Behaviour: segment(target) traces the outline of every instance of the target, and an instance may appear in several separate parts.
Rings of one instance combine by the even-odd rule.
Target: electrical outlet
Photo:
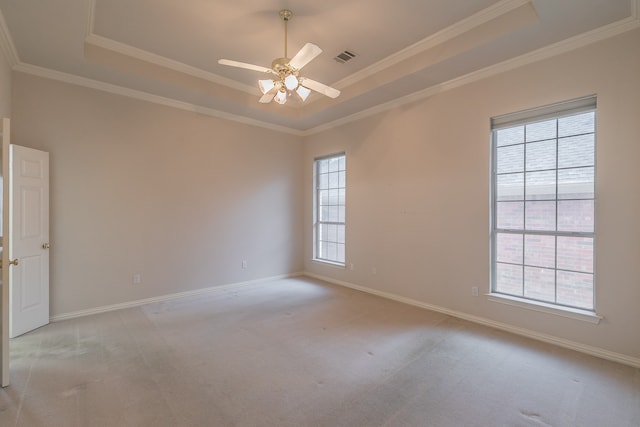
[[[377,268],[375,267],[374,266],[371,270],[372,275],[376,275],[377,273]]]
[[[132,279],[132,283],[135,284],[140,284],[141,282],[141,274],[139,273],[137,273],[133,275]]]
[[[472,287],[472,295],[476,297],[479,295],[479,291],[478,287],[474,287],[476,286]]]
[[[242,269],[246,269],[248,268],[248,264],[247,260],[242,260]]]
[[[354,271],[355,268],[354,263],[350,263],[349,268],[351,271]]]

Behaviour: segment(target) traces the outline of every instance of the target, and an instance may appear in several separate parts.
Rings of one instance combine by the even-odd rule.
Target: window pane
[[[337,225],[337,242],[340,243],[344,244],[345,242],[345,226],[343,225]]]
[[[338,190],[333,189],[328,191],[329,196],[328,199],[328,204],[331,205],[337,205],[339,200],[339,194]]]
[[[526,125],[525,131],[526,133],[526,140],[527,142],[544,140],[551,139],[556,137],[556,128],[557,124],[555,119],[549,120],[530,124]]]
[[[537,201],[535,202],[526,202],[525,210],[526,212],[526,217],[525,222],[527,230],[546,231],[556,231],[556,212],[555,214],[556,205],[556,201]]]
[[[566,232],[594,232],[594,200],[571,200],[569,201],[558,201],[558,230]]]
[[[526,200],[556,200],[556,173],[555,169],[550,171],[532,172],[526,172]]]
[[[501,147],[497,149],[497,172],[498,174],[514,172],[522,172],[524,169],[524,145],[516,145],[514,146]]]
[[[344,171],[340,171],[342,172],[339,172],[339,178],[338,185],[340,188],[344,188],[346,184],[346,174]]]
[[[560,170],[558,172],[558,199],[564,199],[587,198],[594,198],[595,194],[594,192],[595,172],[594,167],[588,167],[582,168]]]
[[[328,227],[326,224],[319,224],[318,227],[318,236],[319,240],[327,241]]]
[[[496,275],[495,280],[497,292],[518,296],[523,296],[523,269],[521,266],[498,263],[496,265]]]
[[[595,138],[594,134],[588,134],[579,136],[562,138],[558,140],[558,168],[564,168],[586,166],[593,166],[595,163],[595,146],[594,142]]]
[[[317,202],[316,219],[319,223],[315,229],[314,239],[316,251],[314,255],[316,259],[336,262],[344,264],[345,258],[345,227],[344,223],[346,195],[345,185],[346,181],[346,173],[345,169],[346,159],[343,154],[329,158],[316,160],[315,169],[318,173],[315,194]]]
[[[327,251],[327,245],[325,241],[319,240],[318,245],[319,243],[318,253],[318,257],[320,258],[327,259],[328,252]]]
[[[498,202],[496,205],[497,212],[496,213],[496,227],[500,229],[523,229],[524,225],[524,202]]]
[[[595,106],[595,98],[572,101],[532,110],[529,120],[537,120],[536,115],[556,112],[566,107],[565,112],[559,111],[558,116],[526,124],[526,112],[518,112],[511,116],[497,118],[496,123],[501,126],[511,120],[523,120],[520,125],[492,131],[494,160],[493,226],[494,250],[492,254],[492,291],[550,303],[593,310],[594,297],[593,290],[594,275],[595,149],[595,111],[562,116],[572,109],[591,103]]]
[[[524,290],[524,295],[525,297],[548,302],[555,302],[555,270],[535,267],[525,267]]]
[[[339,169],[339,159],[335,157],[329,159],[327,159],[329,163],[329,172],[337,172]]]
[[[523,261],[523,235],[519,234],[497,233],[496,236],[496,258],[498,262],[516,263],[520,265]]]
[[[328,209],[328,221],[331,222],[337,222],[338,220],[338,206],[329,206]]]
[[[319,160],[318,162],[318,166],[320,173],[327,173],[328,171],[328,160],[324,159],[325,160]]]
[[[588,273],[593,273],[593,238],[581,237],[559,237],[558,238],[557,268]]]
[[[551,140],[526,144],[526,169],[530,171],[548,169],[554,169],[556,166],[556,139]]]
[[[329,174],[329,188],[333,188],[334,189],[338,188],[339,184],[339,173],[337,172],[333,172]]]
[[[588,309],[593,309],[593,274],[567,272],[558,270],[557,273],[557,302],[561,304]]]
[[[527,265],[540,267],[555,268],[555,249],[556,244],[555,240],[555,236],[539,235],[525,235],[525,254],[524,263]]]
[[[328,221],[329,215],[329,210],[328,206],[323,206],[319,211],[320,213],[319,217],[320,215],[319,221]]]
[[[330,260],[335,260],[337,255],[337,244],[332,242],[329,242],[326,244],[327,248],[327,259]]]
[[[321,189],[328,189],[329,187],[329,174],[321,174],[319,177],[318,187]]]
[[[525,142],[524,141],[524,126],[518,126],[510,128],[498,130],[495,132],[496,138],[496,146],[501,147],[499,146],[511,145]]]
[[[569,136],[595,132],[595,112],[590,112],[561,118],[558,121],[558,129],[559,137]]]
[[[321,206],[327,205],[329,201],[329,191],[327,190],[319,190],[319,202]]]
[[[519,200],[524,200],[524,173],[516,173],[514,174],[498,175],[496,185],[496,200],[500,201]]]
[[[327,233],[324,237],[323,235],[323,240],[331,241],[332,242],[336,242],[337,240],[337,226],[335,225],[328,225],[327,228]]]

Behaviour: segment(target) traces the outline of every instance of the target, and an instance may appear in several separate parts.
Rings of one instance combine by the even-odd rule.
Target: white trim
[[[195,67],[190,66],[181,62],[172,60],[168,58],[104,37],[93,34],[88,34],[85,39],[85,43],[116,52],[126,56],[130,57],[187,75],[225,86],[234,89],[253,95],[258,96],[260,93],[257,86],[252,86],[244,84],[238,82]]]
[[[325,123],[302,131],[291,127],[275,125],[257,120],[179,101],[157,96],[142,92],[104,83],[74,75],[62,73],[23,63],[20,60],[3,16],[0,10],[0,48],[14,70],[29,73],[109,92],[113,89],[114,93],[185,110],[197,112],[211,116],[234,121],[298,136],[309,136],[424,99],[439,93],[468,84],[576,49],[635,29],[640,28],[640,0],[630,0],[631,16],[604,26],[537,50],[433,86],[330,122]],[[483,19],[489,19],[504,8],[517,7],[528,0],[506,0],[471,17],[437,34],[441,39]],[[95,0],[92,0],[90,8],[88,31],[93,31],[93,13],[95,13]],[[428,38],[417,44],[435,43],[435,34],[434,39]],[[62,74],[66,74],[64,79],[58,78]],[[37,73],[32,70],[39,69]]]
[[[640,0],[632,0],[632,9],[633,15],[627,18],[570,38],[505,61],[487,67],[430,87],[422,90],[387,102],[336,120],[305,130],[303,136],[310,136],[334,128],[374,115],[425,99],[434,95],[472,83],[536,62],[540,61],[616,36],[635,29],[640,28]]]
[[[477,27],[532,2],[529,0],[503,0],[495,4],[441,30],[369,66],[364,69],[336,82],[333,86],[341,89],[356,83],[364,79],[382,71],[429,49],[436,47]]]
[[[90,44],[150,63],[188,75],[199,78],[218,84],[222,85],[257,96],[259,93],[257,86],[250,86],[189,65],[125,44],[94,33],[95,14],[96,6],[96,0],[91,0],[89,10],[85,43]]]
[[[50,319],[51,322],[55,322],[87,316],[129,308],[136,307],[152,303],[168,301],[180,298],[228,291],[255,284],[271,281],[302,276],[302,272],[288,274],[275,276],[240,282],[217,286],[170,294],[116,304],[54,315]]]
[[[540,302],[519,298],[501,294],[491,293],[486,295],[488,300],[494,302],[535,311],[582,321],[595,324],[599,324],[603,317],[598,315],[594,312],[566,307],[557,306]]]
[[[614,352],[597,347],[587,345],[523,328],[517,327],[504,323],[477,316],[439,306],[426,303],[394,294],[381,291],[309,272],[305,272],[304,275],[313,278],[341,286],[364,292],[410,305],[441,313],[472,322],[551,344],[593,356],[638,368],[640,368],[640,358]]]
[[[302,136],[302,131],[295,129],[249,118],[194,104],[152,94],[104,82],[57,71],[28,64],[21,63],[12,68],[16,71],[63,82],[94,89],[140,100],[171,107],[244,124],[263,128],[283,133],[291,134],[297,136]]]
[[[16,64],[20,63],[19,57],[13,41],[12,37],[5,20],[4,15],[0,9],[0,49],[4,55],[9,64],[13,68]]]

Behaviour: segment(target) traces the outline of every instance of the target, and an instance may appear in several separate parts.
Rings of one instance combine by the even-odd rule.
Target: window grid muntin
[[[493,292],[571,308],[595,310],[595,171],[595,131],[596,121],[595,98],[593,107],[551,117],[547,116],[543,119],[532,118],[492,128],[492,203],[491,288]],[[551,140],[555,140],[555,169],[534,169],[535,172],[546,171],[555,171],[555,195],[552,200],[555,204],[555,231],[533,230],[527,230],[527,202],[543,201],[547,199],[528,199],[527,194],[527,148],[529,144],[538,143]],[[558,268],[558,237],[583,237],[591,240],[591,264],[590,272],[562,268]],[[590,232],[580,231],[558,231],[559,226],[558,217],[559,203],[567,201],[593,201],[592,219],[593,223]],[[558,272],[589,275],[591,279],[591,286],[590,307],[559,302],[558,289]],[[578,166],[558,167],[560,159],[559,153],[560,141],[569,138],[592,135],[593,140],[592,149],[592,163],[588,165],[582,164]],[[560,192],[559,171],[585,169],[593,167],[592,190],[592,197],[562,198]],[[528,235],[554,236],[554,268],[531,265],[526,263],[526,239]],[[536,299],[526,295],[526,267],[535,268],[541,268],[554,271],[554,301]],[[497,237],[500,233],[522,235],[522,264],[502,261],[498,261],[497,246]],[[520,294],[501,292],[497,290],[498,279],[496,270],[499,265],[510,265],[516,267],[521,267],[521,290]],[[498,228],[498,202],[505,203],[522,203],[522,229]],[[522,170],[498,173],[498,148],[523,145]],[[522,193],[522,199],[506,199],[498,200],[498,176],[523,174]],[[589,112],[593,114],[592,131],[575,134],[560,134],[560,119],[581,115]],[[532,124],[551,120],[555,120],[555,138],[544,138],[527,141],[527,126]],[[498,145],[497,131],[507,129],[513,129],[523,126],[522,142]]]
[[[346,157],[344,153],[314,159],[315,173],[314,179],[315,201],[314,251],[314,260],[345,266],[346,252],[346,217]],[[336,236],[332,239],[328,231],[331,226],[336,226]],[[332,169],[331,163],[334,159],[337,164],[337,169]],[[332,182],[331,174],[337,174],[335,178],[336,182]],[[326,202],[321,198],[324,191],[326,195]],[[335,192],[335,199],[332,204],[332,192]],[[331,214],[333,208],[335,208],[335,216]],[[326,218],[323,213],[326,209]],[[333,245],[334,250],[329,251]]]

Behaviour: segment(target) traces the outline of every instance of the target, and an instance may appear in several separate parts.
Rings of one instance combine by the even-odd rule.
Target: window
[[[596,97],[589,97],[524,112],[516,113],[492,119],[492,267],[491,272],[492,292],[560,306],[589,310],[594,310],[595,123],[596,117]]]
[[[345,266],[345,207],[346,185],[346,157],[343,153],[328,157],[316,159],[314,165],[315,212],[314,217],[314,259]]]

